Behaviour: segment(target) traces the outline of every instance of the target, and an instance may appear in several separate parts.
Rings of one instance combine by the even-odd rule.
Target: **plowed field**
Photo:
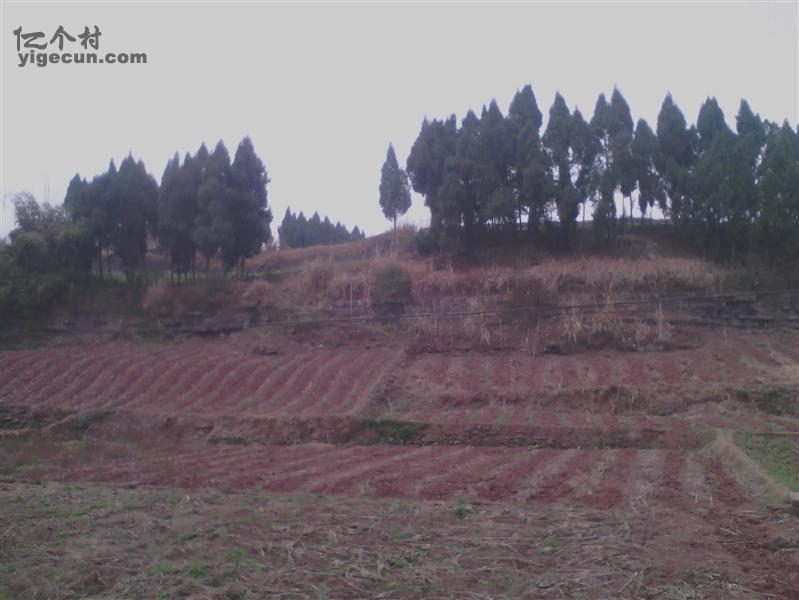
[[[258,354],[239,337],[213,340],[194,338],[154,346],[86,338],[33,350],[0,353],[0,598],[55,597],[150,598],[162,597],[495,598],[799,598],[799,522],[750,476],[712,450],[717,433],[732,430],[792,440],[798,433],[799,336],[794,332],[724,332],[694,331],[692,347],[662,351],[530,355],[522,351],[414,353],[402,338],[332,347],[292,346]]]

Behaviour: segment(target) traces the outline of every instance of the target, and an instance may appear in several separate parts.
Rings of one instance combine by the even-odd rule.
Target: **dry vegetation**
[[[79,339],[7,355],[0,382],[0,495],[0,600],[19,597],[196,598],[517,598],[743,598],[794,597],[799,589],[796,562],[797,523],[783,511],[768,506],[726,455],[700,452],[718,431],[746,430],[758,440],[795,436],[795,335],[703,329],[677,324],[669,304],[620,305],[624,300],[724,291],[729,272],[702,260],[685,258],[540,257],[514,254],[487,266],[451,254],[422,259],[412,252],[410,231],[349,244],[265,253],[247,278],[210,277],[183,285],[153,284],[143,297],[143,308],[154,317],[253,315],[261,321],[293,321],[294,325],[152,338]],[[781,445],[745,446],[775,478],[793,466]],[[375,308],[398,279],[407,295],[402,321]],[[359,322],[318,324],[317,320],[351,315]],[[399,271],[402,276],[380,285],[380,274]],[[592,304],[564,311],[547,305]]]
[[[609,347],[640,350],[649,347],[664,347],[671,343],[673,332],[662,309],[650,306],[637,310],[612,305],[626,299],[723,291],[729,271],[702,259],[682,257],[639,258],[591,256],[562,258],[510,253],[491,265],[463,264],[455,254],[420,259],[413,250],[413,230],[403,228],[397,235],[387,234],[352,243],[268,252],[253,260],[254,276],[247,280],[212,278],[199,283],[172,287],[160,281],[149,288],[143,298],[143,309],[155,316],[177,316],[194,311],[238,312],[254,311],[273,320],[375,315],[373,297],[377,274],[389,267],[399,267],[411,279],[411,296],[404,313],[411,315],[458,313],[456,318],[427,317],[404,320],[401,326],[438,347],[468,344],[486,348],[524,347],[533,354],[547,349],[562,352]],[[586,303],[599,305],[594,309],[543,314],[541,310],[519,311],[519,307],[537,307]]]
[[[195,598],[236,599],[275,597],[288,598],[656,598],[766,598],[749,587],[739,565],[724,561],[724,532],[708,527],[693,515],[677,531],[660,526],[659,521],[674,514],[639,509],[615,513],[563,506],[531,511],[521,504],[457,502],[418,502],[254,494],[227,495],[211,491],[112,488],[90,485],[34,485],[2,483],[0,496],[15,524],[0,532],[0,564],[6,569],[0,581],[0,598]],[[701,563],[691,565],[691,554],[679,551],[680,540],[691,527],[698,527],[713,544]]]

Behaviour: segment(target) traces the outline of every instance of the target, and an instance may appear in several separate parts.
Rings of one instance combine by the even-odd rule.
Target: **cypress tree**
[[[660,180],[655,167],[655,158],[658,148],[658,143],[656,135],[644,119],[638,119],[631,148],[635,167],[635,175],[639,192],[638,202],[642,221],[645,217],[647,209],[652,209],[656,203],[663,209],[665,201],[665,197]]]
[[[560,93],[556,93],[555,99],[549,113],[549,119],[543,141],[554,169],[554,197],[559,220],[563,231],[564,247],[569,245],[579,209],[579,194],[572,181],[572,148],[573,120],[567,105]]]
[[[147,250],[148,232],[154,232],[157,220],[158,185],[154,178],[148,174],[142,161],[136,162],[130,154],[123,161],[113,184],[112,182],[115,225],[112,232],[111,243],[115,254],[122,264],[127,281],[133,284],[135,273],[142,263]]]
[[[379,202],[385,217],[393,222],[394,230],[396,230],[398,216],[404,215],[411,206],[411,198],[407,174],[399,166],[393,146],[389,143],[386,159],[381,170],[381,178],[379,188]]]
[[[267,187],[269,180],[265,166],[256,153],[250,137],[244,137],[238,146],[231,168],[232,206],[231,215],[235,241],[226,259],[226,264],[235,265],[242,273],[245,260],[259,253],[262,247],[272,239],[270,225],[273,217],[267,201]]]
[[[658,141],[658,151],[656,155],[656,167],[662,180],[669,199],[668,207],[670,216],[677,222],[684,217],[681,202],[687,190],[690,171],[695,161],[694,144],[694,136],[687,126],[683,113],[673,101],[671,94],[667,94],[663,102],[658,116],[656,129]]]
[[[542,125],[542,115],[531,86],[527,85],[513,97],[508,114],[508,134],[512,145],[511,178],[513,189],[518,205],[517,212],[520,225],[526,212],[528,216],[528,232],[532,233],[537,230],[546,213],[548,186],[548,162],[541,143],[540,129]]]
[[[208,272],[211,260],[218,252],[222,256],[224,268],[226,272],[236,263],[235,256],[236,233],[231,212],[233,202],[231,180],[232,179],[230,158],[224,143],[220,141],[210,156],[203,155],[198,152],[197,161],[203,167],[198,193],[198,212],[193,233],[193,237],[199,251],[205,259],[205,272]]]

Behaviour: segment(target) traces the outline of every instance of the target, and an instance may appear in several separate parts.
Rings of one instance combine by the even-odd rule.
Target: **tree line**
[[[203,143],[194,155],[187,154],[183,160],[176,153],[166,166],[160,184],[147,171],[144,164],[129,155],[117,167],[112,159],[106,171],[88,180],[77,174],[70,180],[62,207],[40,204],[28,192],[17,194],[14,203],[18,226],[10,233],[9,242],[0,242],[0,307],[21,308],[46,305],[76,286],[85,283],[95,264],[100,278],[111,277],[111,255],[120,263],[128,283],[134,282],[143,265],[150,240],[155,240],[169,261],[171,275],[181,277],[194,272],[197,256],[203,257],[206,273],[213,258],[219,257],[225,273],[243,270],[246,259],[258,254],[271,237],[272,214],[267,202],[268,175],[249,138],[245,137],[238,146],[233,161],[221,140],[210,154]]]
[[[664,98],[654,131],[644,119],[633,120],[630,107],[617,87],[609,99],[600,93],[589,120],[576,107],[572,112],[561,94],[557,92],[543,133],[543,116],[530,84],[517,91],[505,116],[493,99],[478,116],[470,110],[458,125],[455,115],[443,120],[425,118],[407,159],[406,170],[413,189],[424,196],[431,215],[429,235],[438,243],[464,246],[479,240],[491,231],[526,231],[531,238],[540,236],[545,225],[555,226],[560,249],[574,248],[577,221],[590,215],[594,231],[602,240],[612,240],[637,211],[642,220],[656,208],[671,221],[678,236],[696,249],[722,259],[758,252],[774,260],[795,259],[799,249],[799,134],[788,123],[776,124],[760,118],[743,99],[732,130],[715,98],[708,98],[701,107],[695,125],[690,125],[670,94]],[[383,173],[395,171],[388,156]]]
[[[140,160],[137,164],[130,156],[123,161],[118,171],[112,161],[107,171],[88,181],[76,174],[68,186],[64,206],[74,221],[85,223],[92,239],[99,273],[103,272],[102,252],[111,250],[121,263],[127,278],[131,280],[144,260],[148,237],[156,240],[169,259],[170,271],[180,277],[194,271],[197,254],[203,258],[206,273],[214,256],[220,257],[225,272],[243,269],[245,260],[257,254],[271,238],[270,225],[273,218],[267,202],[266,186],[270,182],[263,163],[257,155],[250,139],[246,136],[239,145],[232,162],[226,146],[220,141],[211,153],[202,145],[194,155],[186,154],[182,162],[177,153],[168,161],[159,186]]]
[[[362,239],[365,239],[365,234],[356,225],[351,232],[339,222],[334,225],[327,216],[323,220],[316,211],[310,219],[306,218],[301,210],[298,216],[288,207],[285,213],[281,224],[278,228],[280,246],[287,248],[297,248],[323,244],[334,244]]]

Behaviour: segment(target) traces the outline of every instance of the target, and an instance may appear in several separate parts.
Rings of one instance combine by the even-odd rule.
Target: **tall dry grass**
[[[608,296],[621,293],[636,292],[659,293],[678,290],[712,291],[719,288],[725,273],[719,268],[701,259],[669,257],[654,259],[643,259],[591,257],[552,259],[535,265],[519,268],[501,266],[477,267],[461,272],[448,269],[435,271],[429,270],[415,281],[417,291],[421,294],[494,294],[510,291],[516,288],[538,289],[555,298],[563,292],[591,291]]]
[[[375,272],[391,264],[397,264],[411,276],[414,304],[421,309],[431,310],[440,305],[440,300],[448,298],[458,299],[462,309],[474,304],[478,310],[490,307],[534,304],[546,302],[603,301],[641,294],[652,295],[692,291],[709,292],[719,289],[726,274],[720,268],[700,259],[666,257],[653,260],[624,258],[614,259],[597,257],[554,259],[520,268],[503,266],[475,267],[457,270],[445,263],[443,269],[432,260],[409,259],[390,249],[373,249],[371,254],[355,260],[343,260],[335,255],[303,253],[307,260],[273,286],[276,297],[296,307],[307,306],[323,308],[348,304],[361,307],[368,306],[370,283]]]

